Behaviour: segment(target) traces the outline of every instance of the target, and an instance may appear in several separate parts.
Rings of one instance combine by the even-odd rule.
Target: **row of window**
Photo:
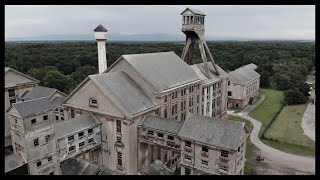
[[[153,136],[154,136],[154,131],[148,130],[148,135]],[[161,138],[165,137],[164,136],[163,133],[157,133],[157,136]],[[174,138],[174,137],[169,135],[167,137],[168,140],[172,140],[173,142]]]
[[[53,135],[46,135],[45,138],[45,142],[48,143],[52,140]],[[34,147],[40,146],[39,145],[39,138],[35,138],[37,139],[34,139],[33,144],[34,142]]]
[[[73,153],[76,149],[76,146],[74,145],[72,146],[70,146],[68,150],[69,150],[69,153]],[[83,148],[85,144],[85,141],[84,141],[82,142],[81,142],[78,144],[79,148]],[[92,143],[94,141],[93,138],[89,138],[91,139],[88,139],[88,144]]]
[[[178,91],[175,91],[171,93],[171,99],[176,99],[178,96]],[[181,97],[185,96],[186,94],[186,88],[180,90]],[[196,86],[191,85],[189,88],[189,93],[193,93]],[[166,103],[168,99],[167,100],[167,95],[165,95],[164,98],[164,103]],[[201,84],[197,84],[197,87],[199,91],[200,85]]]
[[[182,19],[183,24],[197,24],[201,25],[199,24],[204,24],[204,16],[183,16]]]
[[[34,117],[34,119],[31,119],[31,123],[32,125],[37,123],[37,121]],[[48,115],[44,115],[43,117],[43,121],[49,120],[48,119]]]
[[[68,138],[68,141],[71,141],[75,139],[74,135],[70,135],[72,136],[68,136],[67,140]],[[84,131],[78,133],[78,138],[82,138],[84,135]],[[87,131],[89,135],[93,133],[93,128],[89,128],[91,129],[87,129],[89,130]]]
[[[39,167],[43,166],[42,165],[42,161],[40,160],[36,162],[36,166]],[[52,156],[50,156],[48,157],[47,158],[48,163],[52,162]]]

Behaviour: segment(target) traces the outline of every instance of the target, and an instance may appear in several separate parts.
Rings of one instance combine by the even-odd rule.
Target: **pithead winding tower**
[[[182,54],[181,58],[190,65],[192,64],[192,59],[194,46],[197,42],[199,44],[200,54],[201,52],[201,57],[205,65],[206,75],[209,79],[211,78],[209,73],[209,69],[207,61],[207,57],[206,52],[209,56],[212,64],[218,76],[220,75],[213,58],[211,54],[207,44],[204,39],[204,31],[205,33],[204,24],[204,19],[206,15],[200,11],[195,9],[187,8],[181,13],[182,17],[182,31],[186,36],[186,43],[184,48]]]

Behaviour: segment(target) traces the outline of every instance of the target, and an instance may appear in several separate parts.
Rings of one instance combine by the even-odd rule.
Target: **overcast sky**
[[[152,6],[148,5],[142,6],[123,6],[99,5],[95,6],[91,5],[54,6],[50,5],[45,6],[41,5],[31,6],[32,5],[22,6],[15,5],[11,6],[5,6],[5,37],[19,37],[40,36],[48,34],[86,34],[93,33],[93,29],[99,24],[103,25],[109,30],[108,33],[115,34],[149,34],[156,33],[181,34],[181,17],[180,13],[187,7],[199,9],[207,15],[205,22],[206,36],[211,37],[225,37],[256,38],[279,38],[302,39],[315,39],[315,6],[311,5],[304,5],[294,6],[290,5],[278,6],[247,6],[243,5],[237,6],[204,5],[206,6],[182,5]]]

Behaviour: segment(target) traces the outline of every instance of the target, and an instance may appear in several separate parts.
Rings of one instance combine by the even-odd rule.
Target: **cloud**
[[[212,37],[273,38],[294,38],[315,39],[315,6],[303,5],[295,6],[291,5],[281,6],[229,6],[217,6],[213,5],[207,6],[170,5],[152,6],[151,5],[141,6],[136,5],[132,6],[124,5],[118,6],[108,5],[100,6],[70,5],[66,6],[62,5],[55,6],[51,5],[44,6],[40,5],[34,6],[21,6],[16,5],[12,6],[5,6],[5,37],[39,36],[49,34],[89,34],[98,24],[102,24],[108,29],[110,33],[131,34],[145,34],[158,33],[181,34],[181,18],[180,14],[186,7],[190,7],[199,9],[207,15],[205,20],[206,36]]]

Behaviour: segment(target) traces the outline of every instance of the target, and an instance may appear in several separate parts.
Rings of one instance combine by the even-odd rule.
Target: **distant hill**
[[[108,41],[185,41],[185,35],[181,33],[181,34],[177,35],[173,34],[158,33],[156,34],[115,34],[109,33],[111,34],[107,34]],[[92,34],[49,34],[47,35],[42,36],[22,37],[17,37],[5,38],[5,41],[94,41],[94,35]],[[301,39],[274,39],[249,38],[233,37],[215,37],[205,36],[206,41],[268,41],[272,40],[272,41],[276,40],[287,41],[287,40],[292,41],[292,40],[297,41],[313,41],[315,40]]]

